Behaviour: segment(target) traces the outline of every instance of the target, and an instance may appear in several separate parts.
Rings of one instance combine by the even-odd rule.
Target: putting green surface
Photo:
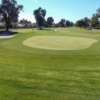
[[[42,49],[57,50],[77,50],[89,48],[91,45],[97,42],[97,40],[89,38],[78,37],[68,36],[35,36],[30,38],[29,38],[23,42],[23,44],[30,47]]]

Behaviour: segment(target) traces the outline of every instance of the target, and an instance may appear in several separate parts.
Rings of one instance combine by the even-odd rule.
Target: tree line
[[[90,19],[86,17],[77,21],[75,22],[77,23],[74,23],[71,21],[65,19],[61,19],[58,23],[55,24],[54,22],[54,18],[51,16],[46,19],[45,18],[46,14],[46,10],[41,8],[40,6],[39,8],[33,11],[33,14],[36,20],[36,24],[34,24],[34,27],[39,27],[37,28],[42,29],[44,27],[70,27],[74,26],[84,28],[100,28],[100,8],[96,10],[98,11],[94,14],[93,15],[91,19]],[[0,21],[4,22],[6,27],[6,31],[9,31],[9,28],[16,26],[16,23],[18,23],[18,17],[19,13],[23,10],[23,5],[19,5],[17,4],[17,0],[1,0],[0,9]],[[23,25],[25,27],[33,27],[33,26],[32,22],[25,19],[23,19],[19,21],[19,24]]]
[[[74,26],[74,23],[73,22],[68,20],[62,19],[57,23],[55,25],[54,20],[54,18],[52,17],[48,17],[46,21],[45,18],[46,14],[46,10],[41,8],[40,6],[39,8],[34,11],[33,14],[34,15],[36,20],[36,24],[39,29],[42,29],[42,27],[69,27]]]
[[[87,28],[93,28],[100,29],[100,8],[98,8],[96,13],[92,15],[92,18],[90,19],[86,17],[77,21],[76,23],[76,27]]]
[[[49,27],[53,26],[58,27],[74,27],[72,26],[83,28],[87,28],[92,29],[90,28],[95,28],[99,29],[100,27],[100,8],[98,8],[96,13],[94,14],[93,15],[91,19],[90,19],[87,17],[84,18],[76,21],[76,23],[74,23],[71,21],[65,19],[61,19],[58,23],[54,24],[54,19],[51,17],[47,18],[47,21],[45,21],[46,11],[47,10],[43,9],[41,7],[37,9],[33,12],[34,17],[35,16],[37,26],[40,30],[42,27]]]

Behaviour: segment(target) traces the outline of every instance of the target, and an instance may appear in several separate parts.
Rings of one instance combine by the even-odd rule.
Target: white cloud
[[[19,16],[19,20],[23,19],[23,18],[28,20],[29,21],[33,22],[32,23],[36,22],[34,16],[30,14],[20,13]]]

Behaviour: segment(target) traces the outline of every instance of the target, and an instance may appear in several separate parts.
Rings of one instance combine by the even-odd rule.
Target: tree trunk
[[[6,30],[8,33],[9,29],[9,25],[10,24],[6,23]]]
[[[8,33],[9,30],[8,26],[6,26],[6,30]]]
[[[42,26],[38,26],[40,27],[37,29],[42,30]]]
[[[6,30],[8,33],[10,25],[10,21],[9,17],[6,17],[5,24],[6,22]]]

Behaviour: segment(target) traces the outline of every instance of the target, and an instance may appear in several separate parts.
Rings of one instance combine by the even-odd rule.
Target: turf
[[[93,31],[81,29],[71,28],[63,28],[54,32],[53,33],[52,29],[46,29],[41,31],[39,30],[34,29],[14,30],[19,33],[14,37],[10,39],[0,39],[0,100],[81,100],[100,100],[100,32],[98,31]],[[36,36],[42,36],[69,36],[87,38],[94,39],[98,41],[88,48],[81,50],[49,50],[43,49],[33,48],[23,45],[23,41],[24,41],[29,38]]]
[[[65,36],[37,36],[30,38],[24,41],[23,44],[31,47],[43,49],[56,50],[77,50],[89,48],[93,43],[97,42],[98,41],[94,39],[84,38],[79,37]]]

